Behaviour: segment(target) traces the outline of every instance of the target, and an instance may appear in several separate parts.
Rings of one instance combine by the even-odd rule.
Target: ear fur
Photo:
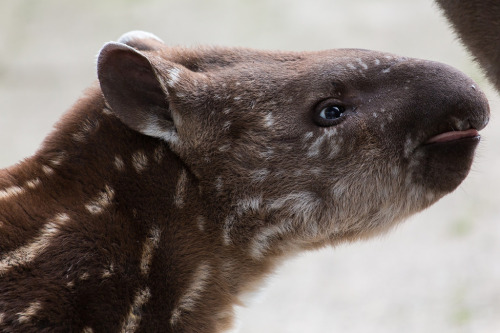
[[[145,54],[123,43],[110,42],[104,45],[99,54],[97,69],[99,82],[104,96],[112,110],[126,125],[135,130],[147,135],[159,137],[166,139],[174,129],[172,118],[169,108],[168,93],[155,67]]]
[[[154,34],[148,32],[137,30],[131,31],[124,34],[118,39],[118,43],[126,44],[138,50],[149,51],[156,50],[160,48],[164,45],[164,42]]]

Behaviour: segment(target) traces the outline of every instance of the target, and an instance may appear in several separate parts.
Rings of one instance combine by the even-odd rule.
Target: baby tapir
[[[470,78],[447,65],[366,50],[348,49],[313,52],[270,52],[231,48],[171,48],[149,33],[133,32],[103,46],[98,58],[98,86],[92,87],[61,120],[35,155],[15,166],[0,171],[0,331],[11,332],[221,332],[231,327],[234,304],[240,304],[240,296],[256,287],[260,280],[285,258],[298,252],[368,237],[384,232],[406,217],[429,206],[461,183],[468,173],[479,138],[478,132],[488,123],[489,109],[485,96]]]

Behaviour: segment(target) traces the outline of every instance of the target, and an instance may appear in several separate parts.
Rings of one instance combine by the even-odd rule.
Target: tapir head
[[[384,53],[357,49],[345,49],[314,52],[269,52],[232,48],[204,48],[188,49],[168,47],[152,35],[134,33],[123,36],[118,43],[106,43],[99,56],[97,73],[104,96],[111,109],[129,127],[144,134],[164,139],[196,180],[202,206],[214,213],[225,244],[248,246],[255,259],[269,252],[286,250],[274,243],[296,248],[313,247],[345,239],[364,237],[387,229],[396,222],[428,206],[457,187],[468,174],[479,138],[478,132],[488,123],[489,109],[486,98],[473,81],[454,68],[435,62],[406,58]]]

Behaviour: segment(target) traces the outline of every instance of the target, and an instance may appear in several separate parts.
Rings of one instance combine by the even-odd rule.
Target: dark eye
[[[342,106],[330,106],[323,108],[320,112],[319,117],[324,119],[327,120],[334,120],[340,117],[341,117],[345,110]]]
[[[320,126],[332,126],[338,124],[341,119],[346,111],[345,107],[340,105],[331,105],[318,108],[314,117],[316,123]]]

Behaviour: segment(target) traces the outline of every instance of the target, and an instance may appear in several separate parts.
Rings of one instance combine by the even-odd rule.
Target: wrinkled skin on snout
[[[386,229],[407,216],[425,208],[456,188],[468,174],[479,138],[478,132],[488,123],[489,110],[486,98],[473,81],[457,70],[443,64],[371,51],[352,49],[297,53],[265,52],[252,50],[211,48],[194,50],[169,48],[152,39],[149,44],[139,43],[128,46],[113,42],[104,48],[99,59],[99,78],[106,100],[124,123],[137,131],[164,139],[197,181],[200,195],[199,204],[213,211],[214,229],[221,231],[224,244],[247,248],[255,258],[298,248],[307,248],[343,240],[368,236]]]

